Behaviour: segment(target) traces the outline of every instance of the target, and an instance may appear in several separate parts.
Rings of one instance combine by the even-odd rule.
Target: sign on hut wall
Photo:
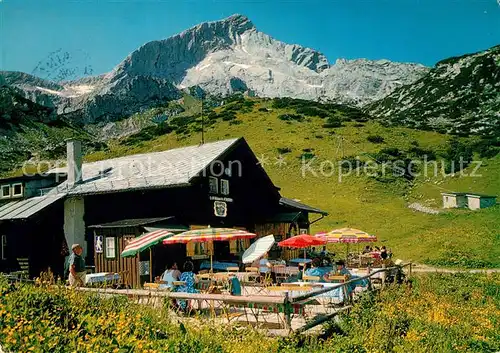
[[[96,235],[95,238],[95,243],[94,241],[95,247],[95,252],[98,253],[103,253],[103,236],[101,235]]]
[[[220,217],[226,217],[227,215],[227,203],[223,201],[214,201],[214,212],[215,216]]]

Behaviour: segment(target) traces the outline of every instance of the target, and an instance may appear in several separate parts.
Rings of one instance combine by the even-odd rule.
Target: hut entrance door
[[[127,286],[135,287],[140,282],[138,279],[138,262],[137,257],[130,257],[124,258],[120,257],[119,261],[121,262],[119,267],[120,271],[120,277],[122,278],[122,282]],[[120,254],[128,243],[136,237],[133,235],[126,235],[121,238],[120,250]]]

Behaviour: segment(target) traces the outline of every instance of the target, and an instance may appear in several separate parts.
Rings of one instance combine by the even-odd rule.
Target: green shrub
[[[301,114],[307,116],[319,116],[317,117],[323,118],[327,117],[329,114],[328,112],[322,109],[320,109],[316,107],[307,106],[304,106],[296,108],[296,112],[297,114]]]
[[[327,118],[326,123],[322,125],[324,129],[325,128],[335,128],[340,127],[342,126],[342,122],[339,117],[333,116],[331,116]]]
[[[461,141],[458,139],[454,138],[450,140],[446,150],[444,152],[443,156],[446,160],[445,167],[445,173],[455,173],[460,171],[471,163],[473,155],[473,150],[472,146]]]
[[[304,116],[296,114],[282,114],[278,116],[279,119],[287,122],[298,121],[296,122],[301,122],[304,120]]]
[[[492,158],[496,156],[500,151],[500,137],[496,137],[492,138],[483,138],[477,142],[472,146],[473,150],[479,154],[481,158]]]
[[[371,135],[367,137],[367,140],[372,143],[381,144],[379,143],[384,143],[384,141],[385,141],[383,137],[379,135]]]
[[[306,160],[306,161],[314,158],[315,156],[316,155],[312,152],[305,152],[301,154],[299,158],[301,160]]]
[[[433,151],[429,149],[425,149],[418,147],[411,147],[408,151],[409,154],[414,157],[421,159],[425,157],[428,161],[435,160],[436,158],[436,153]]]
[[[379,153],[394,157],[401,157],[403,153],[398,148],[394,147],[389,147],[381,149]]]
[[[292,151],[292,149],[288,147],[280,147],[278,148],[277,149],[278,153],[280,154],[284,154],[291,153]]]
[[[219,114],[223,121],[228,121],[235,120],[237,117],[235,112],[230,111],[226,111]]]

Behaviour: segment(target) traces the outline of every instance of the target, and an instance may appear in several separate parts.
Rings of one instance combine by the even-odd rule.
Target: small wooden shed
[[[151,274],[158,275],[164,271],[168,263],[174,261],[178,260],[179,255],[185,254],[185,250],[179,251],[178,247],[174,246],[170,247],[165,247],[161,245],[153,247],[150,252],[146,251],[135,257],[129,257],[125,258],[120,256],[123,251],[129,242],[135,238],[145,233],[160,229],[164,229],[174,233],[186,231],[188,227],[175,223],[175,217],[162,217],[158,218],[128,219],[102,224],[89,226],[94,232],[93,246],[94,250],[95,272],[107,272],[120,274],[124,285],[132,287],[140,287],[144,282],[149,280]],[[155,260],[150,269],[150,256],[153,254]]]

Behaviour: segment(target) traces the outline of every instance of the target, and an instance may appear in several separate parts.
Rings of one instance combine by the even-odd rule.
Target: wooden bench
[[[329,275],[328,278],[331,281],[340,282],[338,283],[343,283],[347,281],[348,280],[348,276],[346,275]]]
[[[318,282],[322,279],[318,276],[313,276],[303,275],[302,279],[306,282]]]

